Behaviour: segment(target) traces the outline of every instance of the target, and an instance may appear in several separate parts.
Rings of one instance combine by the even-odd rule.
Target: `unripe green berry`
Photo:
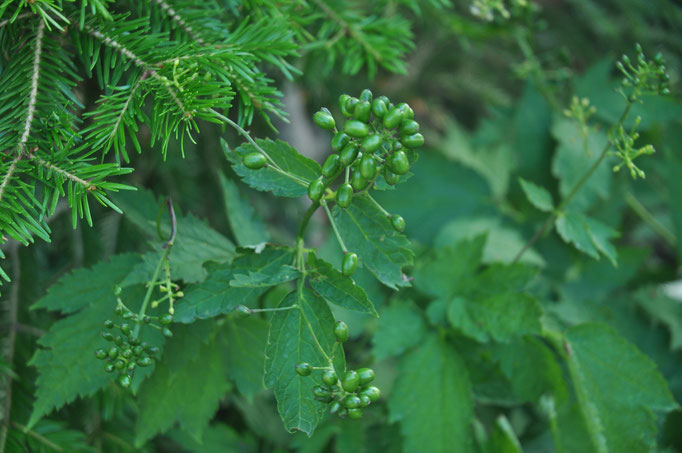
[[[125,323],[123,323],[120,328],[121,332],[126,336],[130,334],[131,330],[129,324]]]
[[[114,335],[109,332],[104,331],[104,332],[101,333],[101,336],[107,341],[114,341]]]
[[[353,118],[364,123],[368,123],[371,113],[371,106],[370,102],[360,100],[356,106],[353,113]]]
[[[350,141],[350,137],[344,132],[341,131],[336,133],[333,137],[331,141],[331,147],[334,152],[338,152],[342,150]]]
[[[120,335],[116,335],[114,338],[114,343],[118,346],[122,346],[124,341],[123,337]]]
[[[349,419],[358,419],[362,418],[363,413],[361,408],[354,408],[352,409],[347,409],[347,415]]]
[[[342,150],[339,155],[339,160],[342,165],[347,166],[352,164],[356,159],[359,153],[359,149],[356,144],[352,143],[348,143]]]
[[[361,406],[361,402],[360,398],[354,395],[347,395],[343,400],[343,405],[348,409],[353,409]]]
[[[397,231],[403,233],[406,227],[406,225],[404,220],[401,216],[394,214],[389,217],[389,219],[393,228]]]
[[[141,340],[139,338],[131,336],[128,337],[128,341],[130,345],[135,346],[140,344]]]
[[[325,189],[325,185],[323,179],[316,179],[309,184],[308,189],[308,195],[311,200],[315,201],[319,201]]]
[[[363,178],[367,180],[371,180],[375,177],[376,173],[376,162],[374,158],[371,154],[364,154],[361,160],[360,165],[360,172]]]
[[[110,373],[112,373],[115,369],[113,363],[107,363],[105,366],[105,372]]]
[[[391,170],[398,175],[402,175],[407,174],[410,168],[410,164],[407,156],[405,152],[401,150],[397,150],[387,160],[388,165]]]
[[[322,382],[327,385],[329,386],[333,386],[334,385],[338,382],[338,378],[334,370],[325,370],[322,376]]]
[[[351,393],[355,392],[359,385],[359,376],[357,372],[353,370],[349,370],[346,374],[342,382],[343,389],[347,392]]]
[[[153,346],[146,348],[146,352],[151,355],[155,355],[159,353],[160,351],[161,350],[157,347]]]
[[[122,359],[117,359],[114,363],[114,365],[115,369],[120,370],[124,369],[126,364]]]
[[[366,137],[369,133],[370,129],[368,125],[361,121],[356,120],[352,120],[346,122],[344,126],[344,132],[350,136],[356,138],[362,138]]]
[[[121,354],[121,356],[127,359],[129,359],[131,356],[132,358],[133,353],[132,349],[125,349]]]
[[[381,135],[375,134],[371,134],[364,138],[362,142],[361,141],[361,145],[363,152],[372,153],[380,147],[382,143],[382,139]]]
[[[330,414],[334,414],[336,413],[343,407],[340,402],[336,401],[335,401],[331,403],[329,407],[329,412]]]
[[[101,349],[97,349],[95,353],[96,358],[101,359],[101,360],[105,359],[108,355],[106,350],[99,348]]]
[[[353,275],[357,268],[358,262],[358,258],[356,253],[352,252],[347,252],[349,253],[345,253],[342,262],[342,267],[341,265],[343,275],[348,276]]]
[[[360,396],[361,404],[360,406],[364,408],[365,407],[369,406],[371,403],[370,397],[364,394],[361,394]]]
[[[387,184],[392,185],[396,185],[399,181],[399,175],[398,175],[393,172],[386,166],[385,168],[384,166],[384,178]]]
[[[339,169],[341,168],[340,157],[338,154],[332,154],[327,157],[322,167],[322,174],[326,177],[331,177],[338,172]]]
[[[404,146],[411,149],[422,147],[424,144],[424,136],[420,133],[413,133],[415,134],[401,137],[401,141]]]
[[[335,126],[335,122],[333,117],[328,110],[324,109],[317,112],[313,115],[313,120],[317,126],[323,129],[328,130],[332,130]]]
[[[119,376],[118,381],[121,386],[125,388],[127,388],[130,386],[131,382],[131,378],[130,376],[126,374],[123,374]]]
[[[344,208],[344,209],[350,206],[353,196],[353,190],[352,186],[348,183],[344,183],[338,188],[336,196],[336,201],[339,207]]]
[[[383,118],[382,123],[385,129],[393,129],[397,127],[403,119],[403,111],[396,107],[390,109],[387,114]]]
[[[399,126],[399,131],[401,135],[407,136],[415,134],[419,131],[420,127],[418,123],[411,119],[403,119]]]
[[[144,351],[144,350],[143,346],[139,345],[133,347],[133,354],[137,357],[141,355]]]
[[[114,310],[114,313],[118,316],[122,316],[124,312],[124,307],[121,305],[117,305]],[[116,288],[120,290],[120,287],[118,287]],[[120,291],[119,294],[120,296]]]
[[[267,161],[265,156],[261,153],[256,151],[257,152],[253,152],[246,154],[243,158],[243,164],[248,168],[254,170],[261,169],[266,165]]]
[[[341,94],[338,101],[339,108],[344,117],[349,118],[352,116],[352,111],[347,110],[346,104],[350,98],[351,97],[347,94]]]
[[[299,363],[295,366],[295,368],[297,373],[301,376],[309,376],[312,372],[312,367],[309,363],[303,362]]]
[[[160,324],[165,325],[172,323],[173,319],[173,315],[169,313],[164,313],[159,319]]]
[[[312,390],[314,397],[323,397],[328,396],[332,393],[331,392],[329,388],[325,386],[318,385],[312,388]]]
[[[104,323],[105,328],[110,329],[114,328],[115,326],[114,322],[111,320],[106,320]]]
[[[165,337],[169,338],[173,336],[173,334],[171,330],[169,328],[165,327],[161,330],[161,332]]]
[[[146,324],[150,324],[152,319],[150,316],[144,316],[143,318],[143,322]]]
[[[362,175],[359,170],[355,170],[352,175],[351,178],[351,185],[355,191],[359,191],[364,189],[367,186],[368,182]]]
[[[368,396],[371,402],[376,402],[380,397],[381,393],[378,387],[374,386],[371,386],[364,389],[360,392],[360,396],[364,395]]]
[[[378,98],[372,102],[372,111],[375,117],[379,119],[383,118],[387,112],[388,111],[386,103],[382,99]]]
[[[342,343],[348,340],[349,336],[349,331],[348,327],[345,322],[341,321],[338,321],[334,329],[335,338],[340,342]]]
[[[366,88],[361,93],[359,97],[360,101],[363,101],[372,102],[373,96],[372,91]]]
[[[119,349],[116,347],[114,346],[110,348],[108,352],[108,355],[110,359],[115,359],[117,358],[119,354]]]
[[[146,367],[152,364],[152,359],[149,357],[145,357],[138,359],[136,363],[141,367]]]
[[[375,373],[372,369],[368,368],[362,368],[356,370],[358,374],[359,378],[359,382],[360,386],[363,386],[368,384],[373,381],[375,377]]]

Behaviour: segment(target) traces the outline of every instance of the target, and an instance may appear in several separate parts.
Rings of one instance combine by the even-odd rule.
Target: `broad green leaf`
[[[446,224],[438,233],[434,241],[434,246],[439,247],[453,244],[460,241],[472,240],[481,235],[485,235],[486,239],[481,260],[484,263],[512,263],[519,251],[523,248],[527,241],[521,235],[517,229],[511,226],[505,226],[501,218],[493,217],[473,217],[454,220]],[[546,264],[542,256],[531,247],[521,257],[520,262],[542,266]]]
[[[522,178],[519,178],[520,184],[529,202],[538,209],[544,212],[551,212],[554,208],[554,203],[551,194],[544,188]]]
[[[682,172],[682,157],[678,151],[679,143],[682,143],[682,128],[676,127],[668,129],[664,137],[663,156],[664,154],[666,162],[663,174],[668,194],[668,211],[670,212],[672,235],[675,238],[678,262],[682,262],[682,180],[679,176]]]
[[[569,211],[561,214],[556,220],[555,223],[558,233],[565,242],[573,244],[580,251],[596,259],[599,259],[599,252],[605,255],[611,262],[613,266],[617,266],[617,252],[615,248],[609,241],[613,238],[617,237],[618,233],[602,223],[579,213]]]
[[[111,294],[109,303],[104,299],[54,323],[46,334],[37,341],[43,348],[38,349],[29,364],[37,368],[39,374],[37,381],[36,400],[27,426],[31,428],[45,415],[73,401],[78,397],[90,396],[113,380],[113,375],[104,371],[104,362],[95,357],[94,352],[97,348],[103,347],[107,345],[100,335],[103,321],[112,315],[116,300]],[[76,293],[78,288],[75,284],[72,288]]]
[[[511,388],[514,394],[521,402],[538,402],[543,395],[551,394],[554,401],[561,404],[568,400],[568,390],[564,379],[563,372],[552,350],[536,337],[527,336],[514,339],[508,343],[501,343],[493,347],[492,354],[499,362],[502,370],[511,383]]]
[[[319,177],[321,173],[321,168],[316,162],[302,155],[287,143],[279,140],[273,141],[269,139],[256,139],[256,143],[268,154],[281,170],[291,176],[285,175],[268,166],[258,170],[249,169],[243,165],[242,160],[245,155],[252,152],[259,152],[251,143],[244,143],[233,151],[229,149],[227,142],[220,140],[226,155],[231,162],[236,173],[251,187],[258,190],[271,192],[275,195],[286,197],[300,197],[306,195],[308,183]]]
[[[354,199],[350,207],[346,209],[334,208],[334,218],[346,247],[357,254],[362,265],[367,268],[384,284],[393,289],[400,287],[409,286],[409,281],[403,277],[402,268],[413,263],[413,255],[409,240],[402,234],[395,231],[387,217],[366,195]]]
[[[298,306],[287,310],[278,311],[273,315],[266,349],[265,370],[265,385],[274,390],[279,412],[285,427],[290,432],[301,431],[310,436],[320,421],[327,406],[313,399],[312,388],[320,382],[317,376],[301,377],[295,371],[296,363],[307,362],[314,366],[325,366],[328,362],[317,347],[315,337],[327,356],[332,356],[332,350],[337,344],[334,364],[338,374],[342,373],[345,367],[342,349],[339,349],[333,331],[335,323],[334,318],[327,304],[308,288],[302,288],[291,293],[280,303],[279,308]]]
[[[429,334],[414,350],[403,357],[400,364],[400,373],[388,401],[390,422],[399,421],[404,439],[404,452],[409,453],[435,453],[459,451],[471,451],[471,421],[473,414],[472,392],[467,370],[462,360],[451,347],[435,334]]]
[[[213,229],[205,222],[191,215],[178,219],[176,237],[169,258],[171,266],[171,275],[174,280],[182,280],[189,284],[203,281],[209,273],[202,265],[210,261],[221,263],[228,261],[235,255],[235,245],[228,239]],[[135,268],[123,283],[124,285],[147,282],[151,279],[161,256],[163,252],[163,242],[157,239],[150,242],[155,250],[144,255],[144,262]]]
[[[423,152],[413,168],[414,176],[399,186],[398,190],[381,192],[374,195],[377,201],[389,212],[403,216],[406,222],[406,236],[427,244],[431,244],[436,234],[442,226],[453,219],[474,215],[489,215],[494,213],[490,203],[492,194],[484,178],[474,171],[461,165],[453,163],[437,153]]]
[[[141,386],[138,399],[138,413],[135,442],[137,447],[142,446],[148,439],[171,428],[176,421],[197,441],[201,441],[203,433],[217,409],[220,401],[230,388],[223,351],[218,342],[212,341],[200,345],[198,351],[185,366],[180,369],[172,370],[163,360],[158,363],[154,372]]]
[[[376,310],[362,287],[356,285],[352,278],[344,275],[333,267],[328,263],[318,258],[315,261],[315,272],[310,279],[310,283],[314,290],[328,302],[350,310],[371,314],[378,317]]]
[[[257,244],[269,241],[269,236],[266,227],[261,218],[256,215],[251,205],[244,195],[240,193],[235,183],[225,177],[223,173],[218,172],[224,200],[227,217],[232,232],[236,240],[238,245],[244,246]]]
[[[249,399],[264,388],[263,383],[264,355],[268,332],[268,322],[255,317],[240,319],[230,317],[227,325],[223,331],[221,340],[225,343],[224,347],[228,374],[235,383],[239,391]]]
[[[288,265],[283,265],[279,268],[273,267],[269,267],[265,268],[261,271],[250,271],[244,274],[235,272],[234,278],[228,283],[234,287],[268,287],[296,279],[300,276],[300,271],[292,266]]]
[[[456,329],[464,335],[474,339],[480,342],[487,342],[489,339],[488,334],[480,326],[476,324],[470,311],[470,307],[473,303],[467,299],[462,297],[455,297],[448,302],[445,302],[445,310],[447,319],[451,326]]]
[[[108,300],[114,302],[114,287],[122,281],[140,261],[140,256],[133,254],[122,254],[99,262],[91,268],[79,268],[65,275],[55,284],[48,289],[47,294],[32,305],[31,309],[44,308],[54,311],[58,310],[65,314],[74,312],[91,304]]]
[[[559,180],[559,191],[562,197],[567,196],[598,159],[608,140],[604,131],[591,130],[587,137],[583,136],[577,124],[569,119],[562,118],[555,122],[552,128],[552,134],[557,140],[559,144],[552,163],[552,172]],[[573,209],[583,212],[593,206],[598,199],[605,199],[609,196],[612,177],[611,159],[605,158],[573,198],[569,205]]]
[[[185,432],[180,430],[173,430],[168,435],[186,451],[192,453],[230,453],[234,452],[247,453],[256,453],[258,450],[256,442],[248,433],[244,434],[237,432],[234,428],[222,423],[214,423],[207,428],[204,432],[202,441],[198,442]]]
[[[469,302],[469,310],[472,321],[477,325],[495,341],[508,341],[515,337],[529,334],[539,334],[541,330],[540,319],[542,315],[542,308],[536,299],[527,294],[507,292],[499,294],[482,300]]]
[[[378,328],[372,339],[374,358],[379,361],[389,357],[399,355],[420,342],[426,331],[425,324],[421,314],[417,308],[410,302],[394,301],[391,305],[381,310],[381,315]]]
[[[415,285],[421,291],[434,297],[450,297],[455,294],[468,291],[476,271],[479,267],[486,238],[485,236],[478,236],[473,240],[465,240],[455,243],[443,244],[435,249],[428,255],[418,261],[415,267]]]
[[[519,441],[509,421],[504,415],[497,416],[497,418],[492,432],[486,444],[484,451],[486,453],[522,453],[523,450]]]
[[[93,453],[97,451],[94,447],[89,444],[86,434],[82,431],[70,429],[67,423],[60,421],[49,420],[45,419],[36,424],[33,428],[25,432],[10,425],[8,428],[6,441],[3,445],[4,451],[10,453],[14,452],[19,453],[27,452],[42,453],[64,452],[75,453]]]
[[[636,297],[638,305],[647,313],[649,317],[667,327],[670,337],[670,350],[682,349],[682,305],[679,301],[669,297],[659,288],[649,288],[639,291]]]
[[[274,269],[276,270],[291,263],[292,255],[290,250],[282,248],[267,247],[261,253],[249,252],[236,259],[232,262],[209,267],[208,276],[203,282],[190,286],[184,291],[185,295],[176,308],[175,319],[179,322],[190,323],[197,319],[209,318],[221,314],[230,312],[236,306],[241,304],[249,306],[253,306],[261,295],[266,291],[268,287],[238,287],[230,286],[229,282],[234,279],[236,274],[246,274],[250,272],[268,274]]]
[[[568,329],[563,339],[564,354],[593,448],[599,452],[648,452],[654,450],[657,430],[655,412],[667,412],[677,407],[665,381],[653,362],[609,327],[601,324],[583,324]]]

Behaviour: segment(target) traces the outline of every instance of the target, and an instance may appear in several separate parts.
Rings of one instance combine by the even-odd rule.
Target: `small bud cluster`
[[[616,63],[617,68],[623,73],[624,77],[618,90],[618,92],[622,95],[631,103],[640,101],[641,95],[648,94],[653,94],[666,95],[670,93],[669,86],[670,77],[666,70],[663,58],[660,53],[655,56],[653,60],[647,60],[644,54],[641,46],[637,43],[636,47],[637,57],[634,64],[627,55],[623,55],[620,61]]]
[[[640,123],[642,117],[637,117],[631,130],[628,132],[621,126],[611,133],[609,139],[617,151],[609,153],[619,158],[621,162],[613,167],[613,172],[618,172],[621,168],[626,167],[629,171],[632,178],[635,179],[638,177],[645,179],[645,172],[638,167],[634,162],[636,158],[642,155],[648,155],[656,153],[653,145],[649,144],[639,147],[635,147],[635,141],[639,138],[639,134],[636,130]]]
[[[310,376],[315,369],[322,369],[322,384],[313,387],[312,392],[316,400],[329,405],[329,412],[343,418],[358,419],[362,417],[363,413],[362,409],[377,401],[381,395],[379,387],[368,385],[376,378],[373,370],[369,368],[363,368],[347,371],[341,379],[331,365],[323,368],[315,368],[305,362],[300,362],[295,368],[297,373],[303,377]],[[334,331],[337,341],[344,342],[348,340],[349,336],[348,326],[344,322],[338,321]]]

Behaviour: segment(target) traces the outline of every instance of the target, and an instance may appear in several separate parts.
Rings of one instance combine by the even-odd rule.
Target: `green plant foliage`
[[[680,424],[682,337],[682,188],[681,131],[682,5],[666,1],[390,0],[377,1],[103,0],[0,0],[0,276],[0,452],[203,452],[343,453],[348,452],[601,453],[682,451]]]

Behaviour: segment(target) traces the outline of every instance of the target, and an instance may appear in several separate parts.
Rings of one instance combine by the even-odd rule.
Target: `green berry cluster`
[[[616,63],[617,68],[623,73],[624,77],[618,91],[630,102],[637,102],[642,94],[653,94],[666,95],[670,93],[669,85],[670,77],[666,70],[662,54],[658,53],[653,60],[647,60],[641,46],[637,43],[636,48],[637,55],[636,59],[633,63],[627,55],[623,55],[620,61]]]
[[[341,379],[332,366],[317,368],[312,367],[309,363],[303,362],[296,365],[295,370],[301,376],[306,377],[311,375],[314,370],[319,369],[323,371],[321,376],[322,384],[313,387],[312,392],[315,400],[328,404],[330,414],[335,414],[342,418],[360,419],[363,414],[362,409],[377,401],[381,395],[380,389],[376,386],[368,385],[376,378],[373,370],[369,368],[363,368],[347,371]],[[334,331],[337,341],[344,342],[348,340],[349,334],[347,325],[340,320],[335,327]]]
[[[139,325],[147,325],[159,329],[164,336],[169,337],[173,335],[168,326],[173,320],[173,315],[169,313],[156,317],[145,315],[141,317],[126,307],[120,299],[121,289],[117,286],[115,293],[118,302],[114,312],[121,320],[120,324],[116,324],[113,320],[109,319],[104,322],[104,329],[101,334],[102,338],[108,342],[113,343],[108,349],[100,348],[95,351],[95,356],[99,359],[106,361],[104,369],[109,373],[118,372],[118,383],[125,388],[130,386],[136,367],[146,367],[152,364],[154,359],[159,354],[159,348],[140,341],[139,334]]]

